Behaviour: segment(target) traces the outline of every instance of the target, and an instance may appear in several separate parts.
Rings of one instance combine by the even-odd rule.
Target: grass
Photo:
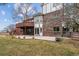
[[[79,55],[79,42],[78,41],[68,40],[64,40],[61,42],[53,42],[49,41],[39,40],[29,39],[25,40],[13,38],[13,39],[9,36],[5,36],[7,37],[0,37],[0,55],[3,56],[30,56],[28,55],[33,56],[61,56],[59,55],[64,56],[72,56]]]

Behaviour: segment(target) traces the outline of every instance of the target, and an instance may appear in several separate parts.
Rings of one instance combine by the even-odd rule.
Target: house
[[[42,13],[39,13],[35,15],[31,18],[29,18],[25,20],[21,23],[16,24],[16,35],[28,35],[43,36],[69,36],[70,34],[70,29],[66,27],[65,23],[71,19],[71,18],[66,16],[64,12],[63,5],[62,3],[43,3],[42,5],[42,9],[43,7]],[[72,32],[71,36],[75,36],[74,35],[77,34],[76,36],[79,36],[79,33],[77,32]]]
[[[19,35],[34,35],[34,22],[33,18],[28,18],[30,19],[25,20],[21,23],[17,23],[16,26],[16,33],[14,34]]]

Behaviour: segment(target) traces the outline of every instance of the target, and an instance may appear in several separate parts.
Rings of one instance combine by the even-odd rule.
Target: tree
[[[19,18],[19,16],[23,18],[21,19],[25,19],[27,16],[27,12],[31,4],[25,3],[16,3],[15,5],[14,3],[14,8],[13,19],[15,19],[15,21],[19,20],[16,18]]]
[[[9,33],[15,29],[15,25],[13,24],[8,25],[7,28],[6,26],[2,32],[8,32]]]
[[[32,4],[30,3],[17,3],[19,4],[14,4],[14,8],[13,17],[14,21],[19,21],[21,20],[19,19],[24,20],[30,16],[31,16],[37,12],[36,8],[32,7]]]
[[[12,17],[16,23],[18,21],[27,20],[25,19],[29,17],[32,16],[37,13],[37,11],[35,7],[33,7],[31,3],[18,3],[14,4],[14,6],[13,17]]]
[[[67,18],[71,18],[67,21],[66,20],[66,25],[70,30],[72,33],[71,29],[72,31],[74,27],[76,29],[78,30],[79,26],[79,16],[78,18],[79,14],[78,16],[77,11],[78,11],[75,5],[75,3],[71,4],[73,3],[68,3],[66,4],[65,2],[64,7],[64,13]]]

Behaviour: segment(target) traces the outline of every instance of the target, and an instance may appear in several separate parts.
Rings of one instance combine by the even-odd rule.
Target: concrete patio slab
[[[14,37],[17,37],[15,38],[26,39],[34,39],[32,38],[36,39],[43,40],[55,41],[56,41],[56,37],[52,37],[46,36],[32,36],[22,35],[18,35]]]

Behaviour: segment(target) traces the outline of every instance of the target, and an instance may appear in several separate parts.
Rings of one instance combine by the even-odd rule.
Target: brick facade
[[[58,10],[54,12],[48,13],[43,16],[43,35],[46,36],[63,36],[61,35],[66,36],[70,36],[70,34],[69,29],[67,32],[66,30],[64,34],[62,23],[65,22],[65,23],[71,20],[71,18],[67,17],[69,16],[64,15],[64,10],[62,9],[63,10]],[[78,34],[79,36],[79,32],[72,32],[71,36],[74,37],[75,33],[77,37]],[[59,31],[54,31],[54,27],[59,27]],[[78,13],[78,12],[77,11],[77,13]]]
[[[61,36],[61,33],[62,29],[61,31],[62,24],[61,23],[63,19],[63,12],[62,14],[61,10],[57,10],[59,11],[52,12],[44,15],[43,20],[43,35],[46,36]],[[53,30],[54,27],[59,27],[59,31],[58,32],[54,32],[54,28]]]
[[[16,24],[16,30],[15,34],[18,35],[25,35],[27,29],[33,29],[34,31],[34,22],[33,18],[28,18],[30,19],[25,20],[21,23]]]
[[[63,29],[62,25],[63,27],[62,23],[65,22],[69,21],[70,19],[70,18],[64,15],[64,11],[62,8],[61,10],[57,10],[53,12],[48,13],[41,15],[38,16],[43,16],[43,29],[42,27],[43,31],[43,36],[62,36],[62,34],[67,36],[69,36],[70,34],[71,33],[67,32],[64,34],[63,33]],[[29,28],[32,28],[33,32],[35,31],[34,28],[34,18],[30,18],[26,20],[25,20],[21,23],[16,24],[16,34],[19,35],[23,35],[23,33],[24,31]],[[58,31],[54,31],[54,29],[56,26]],[[72,37],[73,35],[74,37],[75,33],[74,31],[71,35]],[[79,34],[77,31],[76,36],[78,34]],[[23,29],[25,29],[25,30],[21,31]],[[36,16],[35,15],[35,17],[36,17]],[[25,33],[26,33],[26,32],[25,31]],[[33,33],[33,35],[34,35],[34,34]]]

